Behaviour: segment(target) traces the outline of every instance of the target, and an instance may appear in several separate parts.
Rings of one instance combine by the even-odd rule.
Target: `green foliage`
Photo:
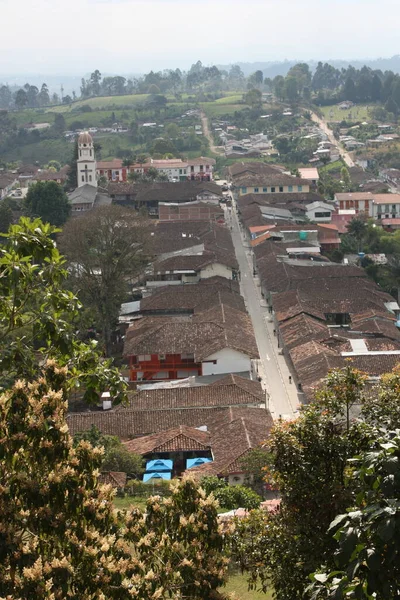
[[[110,356],[112,350],[113,332],[117,324],[120,306],[128,295],[129,281],[139,273],[146,261],[145,246],[147,238],[147,221],[134,211],[115,205],[100,207],[79,219],[72,219],[66,224],[60,237],[60,246],[67,257],[70,267],[70,284],[77,291],[86,308],[90,308],[101,331],[105,355]]]
[[[84,391],[84,400],[97,401],[103,391],[108,390],[115,403],[124,399],[124,388],[118,371],[113,369],[110,362],[102,360],[96,350],[95,344],[84,344],[76,339],[74,322],[79,316],[80,306],[76,297],[64,288],[68,272],[64,268],[65,262],[52,239],[58,230],[48,224],[43,224],[39,219],[33,220],[22,218],[19,224],[11,227],[0,250],[0,388],[5,389],[12,381],[23,378],[29,380],[35,379],[39,372],[39,363],[45,359],[53,359],[62,367],[68,368],[68,390],[79,388]]]
[[[272,464],[267,472],[267,482],[279,489],[282,499],[279,511],[262,519],[265,523],[255,537],[243,527],[244,542],[236,541],[240,548],[241,563],[247,555],[245,566],[250,572],[250,581],[255,585],[259,581],[264,590],[271,584],[280,600],[301,600],[308,584],[308,575],[319,567],[322,560],[333,567],[334,542],[327,532],[330,523],[336,515],[348,506],[355,487],[345,479],[348,458],[367,448],[370,442],[371,428],[361,422],[350,419],[351,409],[357,403],[363,403],[364,377],[350,368],[328,375],[326,389],[319,394],[316,402],[305,407],[296,421],[277,423],[267,445],[272,457]]]
[[[313,574],[311,578],[314,583],[310,588],[312,599],[333,598],[337,599],[352,598],[386,600],[398,597],[400,582],[400,442],[399,430],[377,432],[377,439],[372,448],[350,461],[351,468],[350,477],[357,488],[357,494],[354,503],[346,513],[339,514],[330,525],[330,533],[335,532],[334,537],[338,545],[335,555],[335,569],[328,573],[323,571]]]
[[[71,212],[71,207],[67,195],[57,183],[53,181],[46,181],[44,182],[39,182],[30,187],[24,201],[24,207],[28,215],[34,217],[39,217],[44,221],[57,226],[63,225],[68,218]]]
[[[0,508],[2,523],[0,554],[0,589],[5,598],[60,600],[82,598],[126,600],[135,596],[144,600],[165,599],[181,600],[185,598],[208,599],[213,591],[224,582],[226,561],[222,556],[223,538],[219,530],[215,503],[188,478],[176,484],[171,498],[164,500],[154,496],[148,500],[145,514],[137,510],[130,512],[114,511],[112,487],[99,485],[96,473],[101,464],[102,450],[82,441],[74,448],[65,420],[68,388],[68,370],[57,366],[52,360],[43,365],[39,379],[30,383],[20,380],[0,397]]]
[[[219,503],[220,507],[229,510],[240,508],[244,508],[250,510],[258,508],[261,501],[261,497],[247,486],[237,485],[230,486],[223,480],[216,477],[203,477],[200,483],[207,495],[212,494]]]
[[[130,477],[134,477],[140,475],[143,471],[143,461],[142,456],[129,452],[119,439],[115,436],[103,435],[93,424],[91,429],[87,431],[79,433],[74,436],[74,444],[77,445],[83,440],[87,441],[94,447],[104,447],[104,453],[101,467],[102,471],[114,471],[125,472]]]
[[[265,477],[267,469],[271,464],[272,458],[269,452],[266,448],[258,447],[247,452],[241,460],[240,463],[248,477],[247,485],[248,485],[258,493],[262,495],[262,494],[265,489]]]
[[[0,233],[4,233],[8,231],[9,228],[13,221],[13,215],[9,200],[6,198],[0,202]]]

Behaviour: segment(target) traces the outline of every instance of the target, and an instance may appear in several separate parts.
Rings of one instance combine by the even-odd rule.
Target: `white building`
[[[94,152],[94,146],[92,137],[88,132],[84,132],[79,135],[78,142],[77,178],[78,188],[87,185],[97,187],[96,166],[96,162]]]
[[[326,203],[320,201],[316,201],[306,206],[306,216],[310,221],[324,223],[330,223],[331,221],[332,214],[335,210],[335,207]]]

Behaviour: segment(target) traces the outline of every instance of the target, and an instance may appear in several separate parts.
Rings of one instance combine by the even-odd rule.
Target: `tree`
[[[371,100],[375,102],[379,101],[381,99],[382,91],[382,82],[379,76],[375,73],[372,78],[371,87]]]
[[[245,103],[249,105],[254,108],[254,107],[258,107],[261,106],[262,100],[262,94],[260,90],[256,89],[251,89],[244,95],[244,99]]]
[[[78,184],[77,179],[77,163],[79,156],[78,142],[76,139],[74,146],[70,162],[69,161],[70,169],[68,175],[68,188],[72,190],[77,188]]]
[[[240,461],[240,463],[248,477],[247,485],[248,485],[261,495],[264,493],[266,487],[265,482],[266,471],[271,464],[272,458],[268,450],[262,447],[258,447],[253,449],[244,455],[244,456]]]
[[[354,237],[357,241],[358,245],[358,252],[360,252],[363,240],[366,233],[368,224],[366,218],[362,215],[358,215],[349,222],[347,226],[348,233]]]
[[[6,197],[0,204],[0,233],[6,233],[13,221],[13,212]]]
[[[127,513],[114,511],[112,488],[98,483],[97,476],[102,458],[102,450],[82,441],[74,448],[65,419],[67,404],[67,367],[60,368],[52,361],[46,361],[41,368],[40,378],[30,384],[21,380],[0,396],[0,508],[2,519],[0,588],[4,597],[26,600],[33,598],[61,600],[68,598],[102,598],[125,600],[135,597],[145,600],[164,599],[208,599],[224,579],[227,560],[222,557],[223,538],[219,531],[215,504],[189,479],[178,483],[171,498],[165,500],[155,497],[149,498],[145,515],[136,509]]]
[[[331,523],[329,531],[335,533],[334,538],[338,544],[335,556],[336,562],[335,570],[328,574],[322,570],[312,576],[313,584],[310,588],[313,599],[334,598],[338,600],[351,597],[368,599],[385,600],[398,597],[400,585],[400,537],[398,533],[400,518],[400,439],[399,430],[392,431],[377,432],[377,439],[372,448],[350,461],[350,476],[358,490],[355,500],[346,513],[340,514]]]
[[[15,94],[14,99],[16,107],[21,110],[28,104],[28,99],[26,91],[22,89],[19,89]]]
[[[285,80],[285,84],[284,89],[285,97],[289,102],[294,103],[298,100],[299,89],[297,80],[296,78],[292,76],[288,76]]]
[[[50,99],[48,87],[46,83],[42,83],[41,89],[38,96],[39,105],[42,106],[46,106],[50,104]]]
[[[343,187],[344,191],[350,191],[351,185],[351,181],[350,174],[348,168],[344,166],[341,170],[341,179],[343,183]]]
[[[54,122],[54,129],[59,133],[63,133],[66,129],[66,124],[64,116],[60,113],[55,113]]]
[[[247,552],[240,541],[241,555],[246,557],[245,567],[250,571],[250,580],[255,584],[259,578],[264,590],[270,585],[274,588],[276,596],[282,600],[298,600],[309,597],[304,592],[309,583],[308,575],[320,566],[322,561],[333,567],[335,544],[327,530],[331,521],[349,505],[354,489],[345,479],[348,458],[369,447],[371,428],[359,421],[351,418],[352,406],[363,403],[364,377],[349,366],[342,370],[333,372],[328,376],[325,389],[319,393],[316,402],[304,407],[298,419],[292,422],[277,423],[267,444],[267,448],[271,454],[271,465],[266,473],[267,482],[280,491],[281,499],[280,510],[268,516],[256,539],[248,540]]]
[[[241,485],[237,485],[231,486],[225,481],[214,476],[203,477],[201,481],[201,487],[203,488],[207,495],[213,494],[214,498],[218,501],[220,507],[229,510],[240,508],[244,508],[250,510],[257,509],[259,506],[261,501],[261,497],[248,487]]]
[[[385,109],[388,113],[392,113],[396,117],[398,115],[399,111],[399,106],[392,96],[390,96],[387,101],[385,105]]]
[[[101,467],[102,471],[118,471],[127,473],[130,478],[134,478],[143,473],[143,458],[139,455],[129,452],[117,436],[103,435],[93,424],[90,430],[79,433],[74,436],[74,445],[76,446],[83,440],[88,442],[94,447],[104,447],[104,452]]]
[[[71,212],[71,206],[67,196],[59,184],[54,181],[39,182],[29,188],[28,192],[24,200],[24,208],[29,216],[38,217],[45,221],[57,226],[64,224],[68,218]]]
[[[96,208],[79,219],[71,220],[66,224],[60,237],[60,246],[67,257],[71,268],[71,281],[74,289],[79,290],[80,297],[86,306],[92,310],[102,333],[105,354],[110,356],[112,348],[112,334],[117,324],[121,302],[126,300],[130,279],[134,278],[141,270],[146,262],[145,243],[147,236],[147,221],[132,210],[115,205]]]
[[[355,101],[356,99],[356,89],[354,81],[352,78],[348,77],[345,82],[343,89],[343,95],[345,99],[346,100],[351,101]]]
[[[68,393],[78,387],[83,391],[85,401],[98,401],[102,392],[109,391],[115,403],[119,403],[124,397],[124,388],[118,371],[113,369],[110,362],[101,360],[93,344],[80,343],[74,334],[79,313],[79,304],[75,296],[65,289],[67,273],[64,267],[65,261],[57,249],[53,237],[58,230],[48,224],[44,224],[38,219],[33,221],[22,217],[20,224],[11,226],[0,252],[0,391],[19,379],[32,380],[38,377],[39,365],[46,359],[56,361],[59,366],[68,368],[67,388]]]
[[[100,84],[101,80],[101,75],[100,71],[96,69],[95,71],[91,73],[90,80],[90,84],[92,92],[96,97],[100,94],[101,88]]]

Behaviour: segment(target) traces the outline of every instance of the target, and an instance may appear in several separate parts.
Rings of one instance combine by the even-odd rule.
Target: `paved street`
[[[324,132],[327,136],[329,141],[336,147],[340,155],[342,156],[344,161],[348,167],[355,167],[354,163],[349,154],[340,144],[333,134],[332,130],[328,127],[327,123],[312,111],[311,116],[313,121],[319,125],[319,126]]]
[[[291,419],[296,415],[297,407],[300,402],[295,384],[289,382],[289,371],[284,357],[278,354],[277,340],[273,332],[273,324],[268,321],[269,315],[267,307],[261,306],[261,297],[260,290],[253,276],[253,271],[251,263],[250,249],[244,246],[235,209],[227,210],[227,223],[232,226],[232,237],[241,274],[241,291],[246,303],[247,309],[252,320],[253,326],[260,355],[259,372],[263,386],[270,396],[269,407],[274,420],[280,417],[284,419]]]

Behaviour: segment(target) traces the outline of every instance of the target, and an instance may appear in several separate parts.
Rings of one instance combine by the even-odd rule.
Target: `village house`
[[[391,296],[385,293],[368,277],[362,268],[346,265],[337,265],[317,256],[306,258],[309,249],[305,249],[304,257],[298,253],[301,248],[289,248],[287,243],[270,239],[253,248],[255,264],[260,279],[262,292],[273,314],[279,351],[287,357],[294,381],[305,395],[306,400],[311,399],[331,368],[342,368],[350,358],[355,367],[366,372],[372,380],[389,371],[400,361],[400,332],[396,325],[400,308]],[[324,235],[326,243],[332,236],[332,224],[318,224],[319,240]],[[290,256],[294,250],[298,255],[294,261]]]
[[[334,198],[338,205],[339,210],[347,210],[354,209],[356,215],[363,213],[368,216],[373,216],[373,194],[370,192],[353,192],[349,193],[347,192],[345,193],[336,193]]]
[[[326,203],[326,202],[317,201],[312,203],[305,206],[306,210],[306,217],[311,221],[318,223],[329,223],[331,220],[332,214],[335,210],[334,206]]]
[[[394,220],[400,219],[400,194],[392,194],[373,194],[373,217],[385,225],[389,224]]]
[[[12,190],[18,183],[18,175],[10,172],[0,172],[0,201],[4,198],[9,195]]]
[[[250,319],[247,315],[241,311],[220,305],[194,315],[191,319],[179,317],[175,318],[146,317],[131,325],[126,334],[124,346],[124,355],[129,363],[130,381],[172,380],[194,376],[230,373],[252,372],[252,364],[254,359],[258,358],[258,352]]]
[[[160,202],[158,206],[159,218],[160,221],[204,221],[216,221],[224,223],[224,211],[220,206],[202,201],[193,201],[195,202],[181,203],[164,203]]]
[[[128,167],[124,166],[122,159],[114,159],[110,161],[97,161],[96,171],[97,179],[101,177],[106,177],[107,180],[111,182],[127,182]]]
[[[90,429],[94,424],[103,434],[116,436],[126,442],[126,447],[129,451],[142,454],[146,460],[146,470],[147,474],[168,473],[162,477],[149,476],[145,480],[162,479],[170,479],[173,474],[180,474],[188,470],[196,477],[202,476],[201,470],[197,470],[200,458],[209,458],[208,463],[213,464],[212,472],[203,475],[212,474],[225,479],[231,484],[243,483],[248,475],[241,463],[242,458],[252,449],[257,447],[267,439],[273,423],[270,413],[264,408],[255,408],[247,406],[229,405],[231,394],[221,393],[226,402],[215,406],[209,401],[202,407],[189,407],[182,410],[171,410],[162,408],[137,410],[130,407],[101,412],[69,413],[67,417],[68,426],[72,435]],[[207,386],[210,397],[217,398],[221,395],[211,391],[213,386]],[[157,464],[148,464],[151,460],[170,461]]]
[[[386,182],[391,186],[397,188],[400,186],[400,169],[388,168],[390,169],[381,169],[379,172],[379,176]]]
[[[140,183],[118,182],[110,182],[107,189],[110,196],[115,203],[128,206],[132,206],[138,210],[141,208],[146,208],[151,216],[158,216],[158,207],[160,202],[178,204],[176,203],[198,202],[205,201],[218,205],[223,196],[221,187],[212,182],[202,181],[185,181],[176,183],[168,182]]]
[[[319,180],[319,176],[318,169],[314,167],[310,167],[306,168],[299,168],[298,170],[302,179],[307,180],[313,185],[317,185],[317,184]]]

